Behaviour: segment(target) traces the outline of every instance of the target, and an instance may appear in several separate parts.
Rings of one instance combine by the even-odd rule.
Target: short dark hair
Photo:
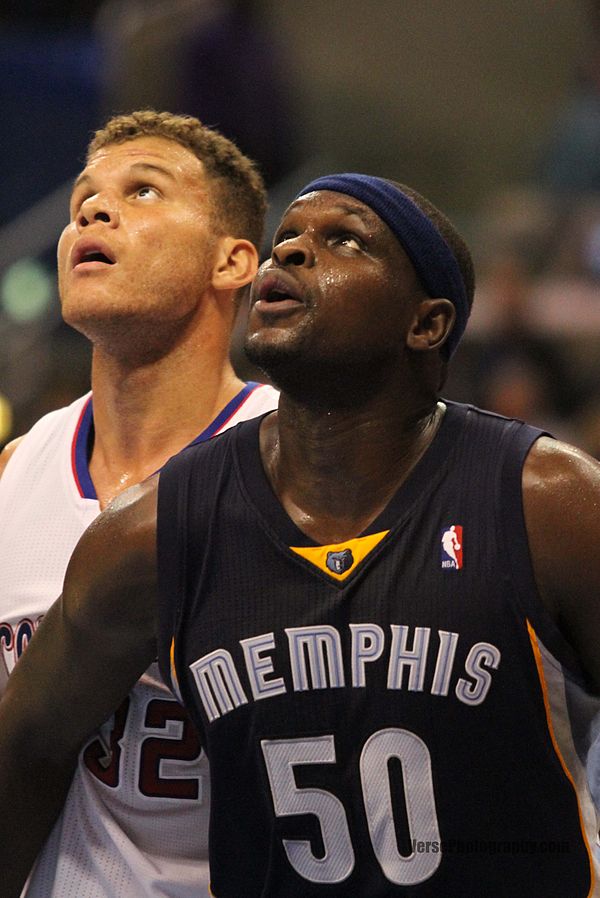
[[[175,141],[191,151],[203,164],[213,191],[213,222],[215,229],[221,233],[250,240],[259,251],[262,240],[267,202],[264,182],[254,162],[244,155],[234,143],[217,131],[204,125],[196,117],[146,109],[111,117],[102,128],[96,131],[88,145],[87,160],[102,148],[110,144],[123,143],[140,137],[153,136]]]

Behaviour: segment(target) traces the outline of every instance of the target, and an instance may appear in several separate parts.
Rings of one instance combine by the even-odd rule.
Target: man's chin
[[[133,316],[122,309],[106,308],[91,310],[87,308],[75,308],[63,307],[62,316],[65,323],[85,336],[92,340],[103,334],[111,333],[115,330],[121,330],[133,321]]]
[[[286,371],[291,368],[295,368],[299,364],[303,364],[303,354],[300,347],[288,341],[281,340],[271,341],[259,338],[254,335],[245,340],[243,350],[250,363],[266,374],[273,381],[278,372]]]
[[[104,312],[97,314],[76,314],[63,316],[66,323],[84,336],[92,345],[95,350],[136,366],[151,364],[167,355],[178,342],[179,332],[176,327],[170,327],[163,321],[159,321],[122,310],[110,313]]]
[[[309,351],[309,346],[283,341],[276,342],[247,340],[244,346],[244,351],[249,361],[267,376],[271,383],[293,400],[301,404],[321,406],[325,402],[329,402],[331,389],[337,381],[339,372]]]

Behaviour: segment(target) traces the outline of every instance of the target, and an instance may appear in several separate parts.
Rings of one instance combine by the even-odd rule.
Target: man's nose
[[[283,267],[291,265],[300,266],[312,266],[315,260],[314,251],[308,238],[304,235],[299,235],[282,240],[273,247],[272,254],[272,258],[275,263]]]
[[[115,227],[118,223],[119,217],[117,205],[107,193],[97,193],[87,198],[82,204],[77,215],[76,222],[79,229],[84,228],[96,222],[102,222],[110,226]]]

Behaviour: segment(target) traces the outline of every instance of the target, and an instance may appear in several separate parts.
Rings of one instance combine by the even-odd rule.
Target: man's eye
[[[364,248],[362,240],[352,233],[343,233],[336,236],[334,242],[340,245],[348,246],[350,249],[360,250]]]
[[[151,198],[158,196],[159,194],[156,188],[148,185],[145,185],[137,189],[136,196],[142,199]]]

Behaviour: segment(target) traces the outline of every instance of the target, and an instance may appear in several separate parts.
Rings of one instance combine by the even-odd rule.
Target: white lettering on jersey
[[[422,691],[424,681],[430,632],[430,628],[416,627],[412,650],[407,649],[407,643],[409,627],[405,626],[391,625],[392,635],[392,645],[390,653],[390,661],[388,671],[388,689],[402,689],[402,679],[404,667],[409,667],[409,674],[408,687],[409,691]]]
[[[438,633],[440,642],[431,691],[433,695],[442,695],[446,696],[448,694],[450,681],[459,634],[440,630]]]
[[[427,678],[430,695],[445,697],[453,694],[464,704],[475,706],[485,701],[492,684],[492,671],[499,667],[502,652],[495,646],[481,641],[472,646],[465,659],[463,676],[457,679],[452,693],[451,684],[460,636],[455,632],[438,630],[439,645],[435,655],[430,650],[431,628],[390,624],[391,640],[377,623],[348,624],[348,652],[352,688],[368,688],[371,671],[376,670],[387,649],[386,672],[388,690],[425,691]],[[292,684],[276,670],[274,658],[277,648],[277,635],[272,632],[240,640],[245,662],[245,672],[254,699],[271,698],[292,690],[298,692],[344,687],[345,683],[344,657],[343,648],[345,633],[329,625],[286,628]],[[229,651],[217,648],[189,665],[209,723],[248,702],[240,674]]]
[[[272,632],[240,641],[244,654],[247,672],[253,696],[256,700],[278,694],[286,691],[284,680],[280,677],[268,681],[266,677],[274,672],[273,662],[270,657],[263,657],[262,653],[274,650],[275,646],[274,634]]]
[[[379,659],[384,651],[385,643],[385,637],[384,632],[380,626],[372,624],[349,624],[352,636],[352,686],[357,687],[364,687],[366,683],[365,665]]]
[[[224,649],[217,649],[190,665],[200,695],[207,715],[211,722],[234,708],[247,703],[247,699],[230,653]]]
[[[483,702],[489,690],[492,680],[490,672],[482,668],[482,664],[497,670],[500,662],[501,654],[496,647],[487,643],[478,643],[471,648],[465,663],[465,670],[468,675],[474,678],[475,682],[471,683],[463,678],[459,679],[456,686],[456,695],[464,703],[477,706]]]
[[[340,634],[334,627],[325,625],[318,626],[286,629],[289,643],[294,691],[305,691],[309,689],[309,672],[307,665],[310,670],[310,680],[313,689],[336,688],[345,686]]]

